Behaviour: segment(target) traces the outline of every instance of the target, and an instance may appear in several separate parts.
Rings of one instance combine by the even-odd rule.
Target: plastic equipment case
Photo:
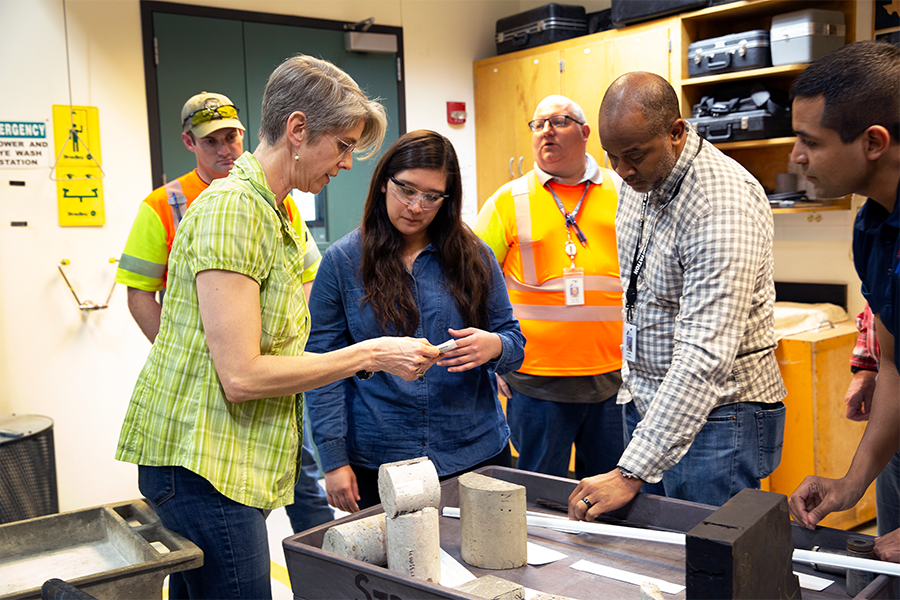
[[[763,30],[753,30],[694,42],[688,46],[688,77],[695,77],[755,69],[771,66],[770,42],[769,31]]]
[[[552,3],[531,10],[498,20],[496,24],[496,34],[495,38],[498,55],[552,43],[588,34],[588,23],[585,7]]]
[[[809,9],[773,16],[771,30],[771,46],[772,64],[776,66],[790,64],[810,63],[823,57],[832,51],[844,45],[845,37],[844,13],[837,11]]]
[[[611,0],[611,19],[618,26],[635,23],[682,12],[700,9],[710,5],[710,0]],[[717,1],[713,3],[722,3],[721,0]]]
[[[791,115],[786,98],[777,97],[779,101],[775,100],[770,92],[761,86],[757,85],[752,87],[744,86],[721,88],[717,90],[714,96],[704,96],[698,104],[692,107],[692,118],[687,119],[702,137],[713,143],[762,139],[788,136],[792,135]]]

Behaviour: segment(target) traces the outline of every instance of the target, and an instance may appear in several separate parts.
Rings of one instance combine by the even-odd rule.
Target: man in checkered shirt
[[[625,296],[622,385],[617,402],[623,405],[630,440],[616,470],[583,479],[569,499],[570,517],[587,520],[624,505],[642,491],[719,506],[743,488],[755,488],[780,462],[785,414],[782,400],[786,394],[774,354],[773,217],[762,186],[743,167],[701,138],[680,116],[677,97],[669,82],[654,74],[637,72],[623,75],[608,88],[599,111],[599,136],[613,168],[623,179],[616,222],[621,278]]]

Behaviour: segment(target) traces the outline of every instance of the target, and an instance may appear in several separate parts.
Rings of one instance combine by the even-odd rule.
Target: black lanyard
[[[637,282],[644,265],[647,251],[652,241],[658,221],[666,207],[678,196],[682,184],[689,171],[687,167],[675,185],[672,193],[666,203],[662,205],[658,212],[646,244],[642,249],[641,244],[646,213],[649,202],[649,192],[644,195],[638,239],[636,245],[632,266],[629,286],[626,292],[626,318],[628,322],[632,322],[637,296]],[[696,158],[703,146],[703,141],[701,137],[699,146],[691,162]]]
[[[573,228],[579,241],[583,247],[587,247],[587,241],[586,237],[578,225],[576,219],[590,185],[591,181],[589,180],[585,182],[585,187],[581,197],[574,209],[571,213],[567,213],[561,200],[552,188],[548,180],[546,186],[550,192],[559,210],[564,217],[567,230]]]

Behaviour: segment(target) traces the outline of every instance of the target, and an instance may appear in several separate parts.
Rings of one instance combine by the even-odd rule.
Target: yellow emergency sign
[[[86,106],[53,105],[53,125],[56,159],[54,178],[57,184],[59,226],[102,226],[105,222],[102,176],[102,157],[100,143],[98,107]]]

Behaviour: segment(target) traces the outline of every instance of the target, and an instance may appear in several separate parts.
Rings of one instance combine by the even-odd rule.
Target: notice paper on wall
[[[51,163],[51,149],[47,139],[48,122],[16,121],[0,121],[0,168],[11,169],[48,168]]]

